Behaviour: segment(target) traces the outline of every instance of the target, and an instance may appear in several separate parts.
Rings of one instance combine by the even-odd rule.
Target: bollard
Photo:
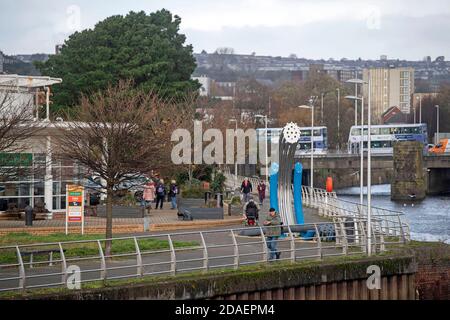
[[[217,203],[216,207],[219,208],[221,207],[221,203],[222,195],[221,193],[217,193]]]
[[[28,226],[32,226],[33,222],[33,208],[28,204],[25,208],[25,225]]]
[[[150,231],[150,216],[147,212],[144,216],[144,232],[146,232]]]

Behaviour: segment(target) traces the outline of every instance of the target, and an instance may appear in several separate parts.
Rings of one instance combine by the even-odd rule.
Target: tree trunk
[[[112,214],[113,192],[113,188],[109,186],[107,188],[106,215],[106,239],[108,239],[112,238],[113,233],[112,232]],[[107,256],[111,255],[111,251],[112,241],[108,240],[107,240],[105,244],[105,255]]]

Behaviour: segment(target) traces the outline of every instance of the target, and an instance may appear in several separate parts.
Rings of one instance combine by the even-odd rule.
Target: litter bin
[[[25,210],[25,225],[28,226],[32,226],[33,222],[33,208],[29,205],[27,205],[24,210]]]
[[[205,204],[207,204],[208,200],[211,199],[211,193],[210,191],[206,191],[204,194]]]

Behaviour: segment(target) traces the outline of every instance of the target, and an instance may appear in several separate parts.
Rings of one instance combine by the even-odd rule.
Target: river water
[[[390,196],[390,185],[377,185],[372,187],[372,205],[378,207],[398,211],[405,213],[406,220],[410,226],[412,240],[429,241],[443,241],[450,244],[450,195],[440,196],[430,196],[422,201],[411,202],[401,201],[391,201]],[[343,189],[335,190],[340,198],[354,202],[359,203],[360,194],[359,187],[352,187]],[[367,194],[367,190],[364,190],[365,195]],[[365,204],[367,200],[365,197]]]

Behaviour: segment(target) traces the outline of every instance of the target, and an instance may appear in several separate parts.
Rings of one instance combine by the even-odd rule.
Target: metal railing
[[[356,218],[350,223],[338,217],[329,222],[277,227],[263,226],[229,229],[160,234],[93,240],[32,244],[0,247],[0,291],[10,291],[49,287],[59,287],[76,282],[81,283],[148,276],[165,275],[175,275],[179,273],[197,271],[204,272],[220,268],[236,268],[247,265],[270,262],[271,251],[268,246],[277,243],[281,261],[293,262],[306,259],[322,259],[329,256],[341,256],[366,253],[366,237],[364,233],[366,222],[362,219]],[[384,234],[377,228],[373,228],[373,252],[379,252],[385,250]],[[33,252],[42,252],[46,250],[54,250],[55,254],[51,258],[43,256],[32,261],[23,258]],[[267,238],[267,232],[272,228],[277,228],[282,236],[274,239]],[[104,251],[107,240],[112,243],[112,251],[108,254]],[[75,269],[79,270],[79,278],[73,279]]]
[[[306,186],[302,186],[302,204],[306,207],[312,208],[317,210],[318,215],[330,218],[340,218],[346,220],[353,218],[366,219],[368,209],[366,205],[363,205],[344,200],[338,198],[336,192],[327,192],[325,189],[313,188]],[[410,241],[410,228],[408,224],[405,220],[405,216],[402,212],[385,209],[377,207],[371,206],[372,217],[377,222],[375,227],[379,227],[386,237],[390,236],[398,238],[403,242]],[[239,187],[244,177],[237,176],[238,186],[235,185],[235,176],[228,173],[224,173],[227,179],[227,186],[232,187]],[[259,182],[259,178],[248,178],[255,187]],[[267,185],[267,190],[270,188]]]

